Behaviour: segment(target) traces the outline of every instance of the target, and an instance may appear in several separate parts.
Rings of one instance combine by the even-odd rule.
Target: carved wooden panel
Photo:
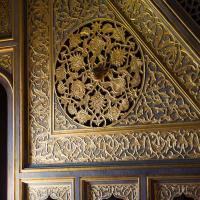
[[[150,193],[149,194],[151,198],[149,199],[162,200],[167,200],[190,199],[198,200],[200,196],[200,179],[197,178],[199,177],[173,177],[175,178],[169,177],[161,177],[159,178],[153,178],[148,182],[152,184],[149,184],[150,188],[149,189]]]
[[[7,72],[12,73],[13,69],[13,61],[14,57],[13,59],[13,54],[12,50],[5,50],[1,52],[0,50],[0,68],[2,68],[7,71]]]
[[[53,180],[47,179],[48,180],[43,181],[45,180],[39,181],[41,180],[34,180],[22,181],[24,185],[26,198],[28,200],[44,200],[48,199],[63,200],[74,200],[74,193],[73,180],[65,179],[67,180],[62,179],[62,180],[57,179]]]
[[[12,28],[11,25],[11,17],[12,13],[11,4],[12,4],[11,0],[1,0],[0,3],[0,11],[1,15],[0,20],[0,39],[10,36],[12,34],[11,29]]]
[[[83,200],[108,200],[106,199],[112,200],[110,199],[117,200],[139,200],[139,183],[137,179],[124,177],[118,178],[114,177],[110,178],[93,178],[95,177],[91,178],[82,179],[82,190]]]
[[[200,78],[200,63],[199,59],[195,59],[193,54],[188,51],[188,49],[176,34],[173,34],[173,30],[170,30],[169,26],[167,26],[167,22],[154,6],[153,1],[149,0],[134,0],[130,1],[122,0],[115,0],[117,5],[125,15],[127,17],[131,20],[131,24],[136,31],[143,36],[144,41],[149,47],[154,54],[159,57],[161,62],[172,75],[177,79],[179,83],[195,101],[197,103],[200,105],[200,86],[199,82]]]
[[[32,164],[47,164],[92,162],[129,161],[137,160],[199,158],[199,144],[200,138],[199,119],[200,113],[199,102],[199,60],[194,58],[192,53],[182,45],[182,40],[160,21],[160,13],[154,12],[144,1],[133,1],[130,5],[120,1],[115,3],[123,8],[125,14],[119,12],[112,2],[99,0],[91,1],[67,1],[28,0],[28,52],[29,80],[27,80],[29,97],[29,136],[30,152],[29,159]],[[121,19],[124,14],[132,20],[130,24]],[[144,22],[146,15],[149,20],[149,25]]]

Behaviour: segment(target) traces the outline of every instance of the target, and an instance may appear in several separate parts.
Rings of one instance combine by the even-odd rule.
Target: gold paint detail
[[[169,200],[174,199],[174,198],[179,196],[183,193],[188,197],[195,199],[199,199],[200,189],[200,184],[196,183],[197,184],[193,183],[159,183],[156,187],[155,193],[156,197],[155,199],[164,200]]]
[[[167,27],[157,15],[153,10],[149,4],[146,0],[133,0],[129,1],[123,0],[115,0],[116,4],[120,7],[128,18],[131,19],[131,24],[134,29],[136,29],[148,46],[149,45],[151,49],[159,59],[161,59],[164,65],[176,78],[183,88],[185,88],[190,95],[195,99],[198,105],[200,101],[200,63],[194,59],[188,51],[178,40],[175,34],[172,34]]]
[[[69,185],[65,184],[67,185],[54,184],[50,185],[38,185],[28,184],[27,194],[28,198],[28,200],[42,200],[46,199],[50,196],[53,199],[66,200],[72,200],[72,187],[69,183]]]
[[[29,117],[29,129],[31,138],[31,145],[33,146],[37,145],[38,141],[34,139],[40,139],[47,142],[48,133],[50,132],[50,125],[49,121],[50,113],[50,82],[49,55],[49,27],[50,25],[48,16],[50,12],[49,8],[49,4],[48,0],[40,1],[42,0],[28,0],[28,10],[30,11],[28,17],[28,35],[29,47],[27,56],[30,68],[29,81]],[[43,148],[45,148],[45,144],[43,142]]]
[[[65,0],[62,1],[58,0],[54,0],[54,4],[52,5],[53,9],[53,18],[55,22],[54,31],[53,33],[54,37],[54,50],[55,48],[54,60],[56,60],[63,42],[67,40],[68,34],[70,32],[81,24],[96,18],[108,18],[115,19],[115,15],[113,13],[108,7],[104,1],[105,0],[95,0],[91,1],[89,0],[85,0],[84,3],[80,0],[75,0],[71,1]]]
[[[9,7],[10,7],[9,4],[10,3],[9,0],[1,0],[0,5],[0,11],[1,15],[0,20],[0,37],[2,37],[3,35],[3,37],[8,35],[11,34],[10,18],[10,15],[11,11]]]
[[[13,59],[13,53],[11,52],[7,53],[0,53],[0,68],[2,68],[9,72],[10,73],[12,73]]]
[[[38,164],[51,163],[66,163],[89,162],[103,162],[120,161],[147,160],[180,159],[192,159],[200,157],[200,130],[194,130],[162,131],[147,132],[136,132],[130,131],[125,134],[119,134],[119,133],[107,135],[101,135],[75,136],[48,138],[49,136],[44,133],[41,135],[34,137],[32,149],[32,163]]]
[[[89,186],[91,188],[88,188],[89,194],[89,200],[96,200],[109,199],[112,195],[117,198],[119,198],[125,200],[138,200],[139,198],[139,191],[138,184],[136,183],[132,184],[97,184]]]
[[[104,133],[100,135],[99,133],[89,135],[59,136],[53,136],[50,132],[51,105],[50,101],[51,97],[51,80],[50,82],[51,71],[49,59],[50,57],[50,21],[49,23],[50,8],[48,0],[29,0],[28,5],[28,35],[29,47],[28,51],[29,75],[29,135],[30,151],[29,158],[31,164],[69,163],[92,162],[128,161],[129,160],[173,159],[196,158],[200,158],[200,151],[199,147],[200,139],[200,130],[196,129],[176,130],[153,131],[148,130],[139,132],[135,131],[125,131],[120,129],[111,134]],[[143,94],[139,103],[137,104],[136,113],[137,118],[121,122],[125,126],[126,124],[143,123],[162,123],[176,121],[193,121],[198,118],[196,114],[176,89],[165,77],[162,71],[145,55],[145,64],[149,67]],[[60,119],[58,129],[62,129],[69,128],[69,124],[64,122],[65,115],[60,115],[62,110],[54,114]],[[156,113],[159,113],[159,105],[165,107],[167,114],[163,113],[163,119],[156,118]],[[163,92],[164,88],[171,88],[167,93]],[[54,106],[58,106],[57,101]],[[144,103],[145,107],[141,107]]]
[[[112,126],[126,117],[135,106],[141,94],[144,83],[144,76],[145,74],[143,54],[140,46],[135,40],[133,36],[118,23],[110,20],[97,19],[79,28],[73,32],[61,47],[61,48],[56,65],[55,76],[55,88],[56,96],[60,104],[67,116],[75,122],[83,126],[90,127],[103,127]]]
[[[162,71],[149,57],[145,55],[146,69],[146,78],[143,91],[141,97],[134,110],[131,111],[128,117],[120,122],[121,125],[127,124],[131,125],[138,124],[162,124],[170,122],[187,121],[192,121],[200,119],[196,111],[192,107],[188,101],[182,96],[176,87],[174,87],[172,83],[168,80],[166,76]]]

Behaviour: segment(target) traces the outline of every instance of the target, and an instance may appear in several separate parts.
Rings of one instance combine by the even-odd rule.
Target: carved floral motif
[[[28,185],[28,200],[43,200],[48,199],[49,196],[51,199],[62,200],[72,200],[72,190],[71,185],[51,185],[47,186],[41,185]]]
[[[139,198],[139,193],[138,184],[104,184],[100,185],[92,185],[90,191],[90,196],[89,200],[97,200],[108,199],[113,196],[117,199],[130,200],[138,200]]]
[[[11,53],[6,53],[8,54],[0,54],[0,67],[4,68],[6,70],[11,73],[12,73],[12,63],[13,65],[12,60],[13,58]]]
[[[48,0],[29,0],[28,3],[28,49],[29,77],[29,123],[30,145],[30,162],[33,164],[68,163],[87,162],[102,162],[130,160],[171,159],[196,158],[200,158],[200,130],[195,129],[160,131],[137,131],[115,132],[112,134],[106,134],[102,135],[98,134],[80,136],[76,135],[72,136],[63,135],[54,137],[50,132],[51,103],[50,105],[51,93],[51,67],[49,62],[50,54],[50,45],[49,36],[50,24],[49,20],[50,12]],[[169,105],[168,101],[173,104],[175,114],[179,112],[179,105],[183,106],[182,114],[176,114],[178,122],[181,119],[188,120],[196,120],[195,113],[189,105],[172,86],[167,79],[152,61],[145,57],[148,68],[149,78],[146,79],[147,83],[151,83],[155,82],[152,89],[148,90],[144,88],[144,93],[143,102],[148,105],[142,112],[142,103],[138,105],[138,113],[151,113],[151,105],[154,107],[152,103],[157,103],[160,98],[164,101],[164,105]],[[119,107],[113,106],[109,112],[112,113],[109,117],[115,120],[118,116],[120,111],[127,108],[127,102],[124,98]],[[83,62],[86,63],[84,59],[80,59],[80,53],[73,54],[76,61],[71,60],[73,63],[72,71],[76,80],[76,74]],[[72,113],[77,113],[76,116],[81,123],[87,120],[87,116],[82,109],[77,111],[73,106],[67,109]],[[99,96],[101,105],[105,105],[102,101],[100,93],[96,92],[96,95],[89,104],[97,113],[98,109],[94,104]],[[112,90],[120,95],[123,87],[123,80],[119,79],[119,86],[114,87],[115,82],[113,82]],[[61,81],[67,72],[64,66],[57,72],[56,78]],[[168,93],[169,98],[162,93],[162,82],[171,88],[172,93]],[[69,90],[64,83],[59,85],[59,91],[62,94]],[[100,51],[96,50],[104,47],[99,44],[99,46],[92,49],[93,55],[97,56]],[[96,68],[92,73],[95,78],[101,77],[101,74]],[[80,85],[80,90],[86,92],[85,84],[81,84],[78,80],[75,85]],[[89,29],[83,29],[81,37],[87,37]],[[78,36],[74,42],[70,44],[75,48],[79,42]],[[81,7],[71,5],[71,9],[77,11]],[[119,65],[123,62],[124,56],[119,61],[113,64]],[[68,99],[63,95],[62,101],[64,105]],[[95,22],[93,30],[98,29],[99,24]],[[115,33],[115,40],[120,40],[119,34]],[[140,61],[136,58],[133,62],[140,65]],[[81,97],[80,91],[76,93],[76,98]],[[148,99],[148,95],[153,95],[153,101]],[[154,117],[146,117],[149,120],[153,119],[160,121]],[[159,109],[158,103],[157,109],[152,113],[157,113]],[[116,52],[124,48],[115,48]],[[180,104],[172,103],[178,100]],[[132,91],[133,96],[138,94]],[[64,31],[62,36],[66,35]],[[187,103],[188,107],[183,104]],[[168,121],[168,117],[164,120]]]
[[[178,183],[164,183],[157,185],[156,190],[156,199],[163,200],[170,200],[174,199],[182,194],[184,194],[188,197],[192,198],[196,200],[199,199],[200,191],[200,186],[199,184],[191,183],[184,183],[186,184]]]
[[[61,47],[61,50],[56,64],[55,83],[55,89],[58,100],[67,115],[76,122],[82,125],[92,127],[105,127],[119,121],[127,116],[130,111],[135,107],[137,100],[140,96],[143,86],[145,70],[144,69],[143,53],[140,47],[135,40],[134,37],[119,24],[115,22],[106,20],[96,20],[79,28],[66,41]],[[136,94],[133,97],[132,93]]]
[[[161,132],[157,131],[151,132],[135,132],[131,131],[124,134],[119,134],[119,133],[107,135],[70,136],[55,137],[55,138],[44,133],[40,135],[34,135],[32,150],[32,163],[56,163],[96,162],[122,161],[141,160],[154,160],[173,159],[200,158],[200,131],[195,130],[167,131]]]

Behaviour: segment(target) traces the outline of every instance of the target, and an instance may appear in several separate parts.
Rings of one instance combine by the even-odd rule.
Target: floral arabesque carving
[[[90,193],[89,197],[90,196],[89,200],[97,200],[108,199],[112,196],[116,197],[116,199],[131,200],[138,200],[139,198],[139,191],[138,184],[104,184],[100,185],[100,184],[98,185],[92,185],[91,188]]]
[[[135,41],[134,37],[117,22],[102,20],[94,20],[94,21],[83,26],[72,33],[61,48],[56,65],[55,76],[55,90],[61,106],[66,114],[74,121],[82,125],[92,127],[104,127],[115,124],[128,115],[129,113],[135,106],[143,88],[145,71],[144,68],[143,54],[139,44]]]
[[[200,132],[197,128],[184,130],[154,131],[148,131],[142,132],[132,131],[119,134],[119,133],[108,135],[94,135],[70,136],[64,135],[57,137],[52,136],[50,133],[50,118],[51,114],[50,109],[50,92],[51,85],[50,78],[50,66],[49,59],[50,45],[49,36],[50,24],[49,19],[50,13],[48,0],[29,0],[28,5],[28,39],[29,49],[27,59],[28,57],[29,69],[29,119],[30,151],[29,159],[31,164],[69,163],[86,162],[102,162],[130,160],[173,159],[179,159],[188,158],[192,159],[200,157],[200,152],[199,148],[200,142]],[[153,80],[154,76],[150,79]]]
[[[44,200],[48,198],[49,197],[53,199],[64,200],[72,200],[72,189],[71,185],[51,185],[47,186],[43,185],[28,185],[28,190],[27,192],[28,200]]]
[[[163,184],[159,184],[156,186],[156,190],[155,193],[156,197],[154,198],[161,200],[170,200],[174,199],[182,194],[185,194],[186,196],[194,199],[197,200],[199,199],[200,191],[200,185],[197,183],[162,183]]]
[[[12,60],[13,59],[12,54],[8,53],[6,54],[0,54],[0,67],[6,70],[11,73],[12,73],[12,63],[13,65]]]
[[[192,55],[177,38],[179,37],[171,32],[167,26],[163,23],[162,18],[160,13],[154,12],[152,3],[150,1],[142,0],[133,0],[129,1],[123,0],[115,0],[116,3],[131,21],[131,25],[142,37],[146,44],[148,44],[151,49],[157,57],[161,60],[164,65],[168,70],[178,81],[181,86],[196,100],[195,102],[200,105],[200,63],[198,59],[194,59]]]
[[[32,163],[67,163],[90,162],[98,162],[125,161],[144,160],[185,159],[194,159],[200,157],[200,130],[191,129],[192,130],[163,131],[141,132],[142,131],[136,132],[130,131],[126,133],[122,134],[117,133],[108,135],[100,135],[98,134],[82,136],[68,136],[54,137],[46,135],[47,134],[34,135],[33,141],[32,158]]]

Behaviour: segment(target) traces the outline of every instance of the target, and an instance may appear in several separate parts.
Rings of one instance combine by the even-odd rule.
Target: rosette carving
[[[134,108],[141,93],[144,83],[145,68],[143,58],[143,54],[139,44],[138,45],[133,36],[118,23],[111,21],[107,21],[98,19],[79,28],[71,34],[64,44],[61,46],[61,50],[57,60],[55,72],[55,89],[58,100],[65,113],[75,122],[88,127],[103,127],[115,124],[128,115],[130,111]]]

